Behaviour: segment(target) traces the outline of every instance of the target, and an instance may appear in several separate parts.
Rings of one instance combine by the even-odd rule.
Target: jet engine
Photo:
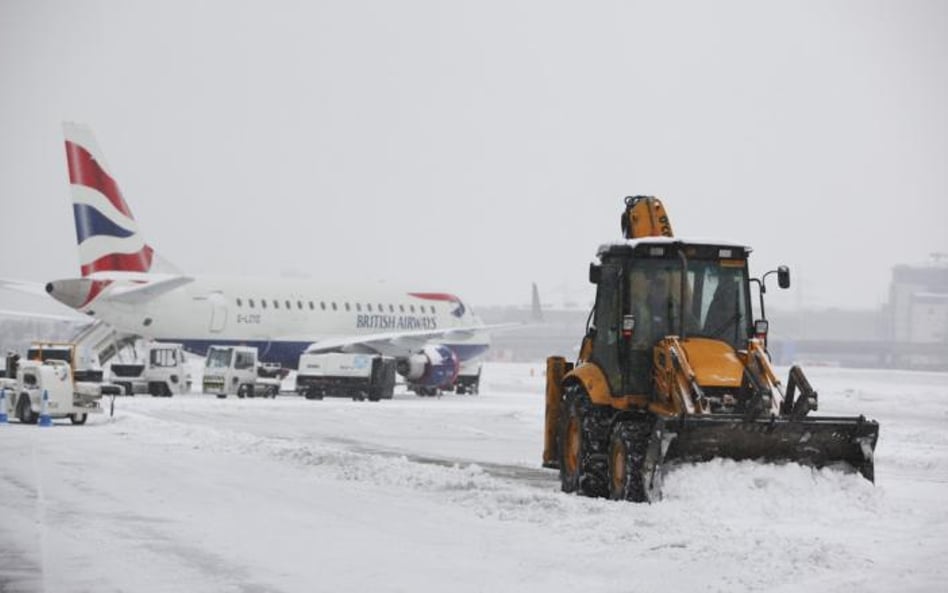
[[[398,371],[410,383],[417,385],[432,387],[449,386],[454,384],[459,371],[459,362],[455,353],[450,349],[442,345],[430,345],[425,347],[419,352],[413,354],[399,362]]]

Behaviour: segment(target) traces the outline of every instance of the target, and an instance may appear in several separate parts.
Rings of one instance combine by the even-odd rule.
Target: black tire
[[[219,399],[225,399],[227,396],[227,394],[225,393],[220,393],[215,396]]]
[[[17,408],[17,418],[24,424],[36,424],[38,421],[39,415],[33,412],[28,394],[23,393],[19,398]]]
[[[82,425],[86,423],[88,417],[88,413],[76,413],[74,414],[70,414],[69,417],[70,420],[73,425]]]
[[[611,433],[609,459],[609,497],[613,500],[623,500],[635,502],[650,502],[655,494],[648,486],[649,473],[645,468],[651,433],[652,423],[650,419],[644,418],[639,420],[628,420],[616,423]]]
[[[578,492],[583,495],[593,497],[605,497],[608,493],[608,459],[609,431],[614,413],[614,409],[593,405],[584,390],[579,385],[570,385],[565,391],[558,436],[561,488],[564,492]]]
[[[245,385],[240,385],[238,388],[237,393],[237,397],[241,399],[245,398],[246,397],[248,393],[247,386]]]

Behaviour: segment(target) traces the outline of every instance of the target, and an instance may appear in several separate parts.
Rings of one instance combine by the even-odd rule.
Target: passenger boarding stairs
[[[138,339],[137,335],[118,332],[111,326],[100,320],[96,320],[80,330],[71,340],[76,346],[77,368],[84,369],[102,367],[123,348]]]

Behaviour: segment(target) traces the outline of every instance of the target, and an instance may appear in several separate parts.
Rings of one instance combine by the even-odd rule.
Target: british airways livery
[[[257,346],[261,360],[295,368],[302,352],[373,352],[395,357],[408,384],[423,382],[425,377],[450,376],[476,389],[479,361],[489,348],[488,329],[456,295],[437,292],[405,292],[337,286],[297,279],[201,277],[186,275],[159,256],[145,240],[89,128],[68,123],[64,125],[66,151],[82,277],[49,281],[45,290],[58,301],[106,323],[118,331],[157,340],[180,342],[189,350],[202,356],[210,344]],[[421,387],[452,388],[448,385],[427,385]]]

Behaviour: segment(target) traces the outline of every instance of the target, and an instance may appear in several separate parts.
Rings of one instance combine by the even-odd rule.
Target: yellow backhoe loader
[[[627,197],[621,225],[625,239],[599,247],[599,263],[590,265],[590,281],[597,285],[597,296],[575,365],[556,355],[547,359],[544,466],[559,469],[562,491],[640,502],[660,499],[662,470],[671,462],[705,461],[716,457],[796,462],[820,467],[840,463],[854,468],[866,478],[874,481],[873,454],[878,436],[878,422],[866,418],[811,416],[819,399],[799,367],[791,367],[786,386],[778,378],[767,351],[768,324],[763,315],[766,276],[751,279],[748,269],[749,248],[738,244],[675,239],[664,205],[654,196]],[[752,321],[751,286],[758,284],[761,319]],[[780,288],[790,287],[789,270],[783,266],[775,270]]]

